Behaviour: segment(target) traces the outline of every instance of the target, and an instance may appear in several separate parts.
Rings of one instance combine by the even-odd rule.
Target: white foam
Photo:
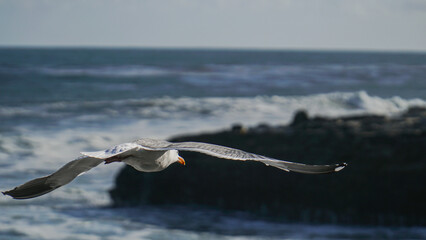
[[[142,137],[164,139],[174,135],[196,133],[203,131],[213,131],[229,127],[233,123],[241,123],[245,125],[253,125],[264,122],[274,124],[286,124],[290,122],[296,110],[305,109],[312,116],[337,116],[367,113],[385,114],[390,116],[401,113],[411,106],[426,106],[426,101],[419,99],[403,99],[399,97],[385,98],[370,96],[365,92],[336,93],[294,97],[270,96],[260,96],[252,98],[173,98],[146,99],[114,101],[110,102],[116,112],[126,107],[125,113],[120,113],[121,117],[132,116],[140,116],[140,119],[125,124],[113,125],[101,124],[97,127],[79,127],[78,119],[68,119],[71,123],[72,128],[51,130],[42,128],[36,129],[22,126],[15,129],[19,134],[2,135],[0,161],[0,176],[9,176],[7,180],[0,183],[1,188],[7,189],[24,182],[33,177],[49,174],[68,162],[78,157],[82,151],[95,151],[105,149],[118,144],[132,141]],[[88,204],[101,205],[108,203],[107,190],[112,187],[114,176],[123,164],[117,164],[101,165],[93,169],[69,185],[50,194],[47,198],[56,199],[81,199]],[[97,102],[102,106],[107,102]],[[65,102],[61,109],[66,107]]]
[[[42,127],[37,129],[23,126],[16,128],[19,134],[2,136],[0,161],[5,163],[13,159],[20,159],[15,161],[13,167],[15,171],[24,171],[32,168],[37,169],[53,169],[79,156],[79,152],[101,150],[120,143],[127,142],[143,137],[166,138],[176,134],[193,133],[201,131],[211,131],[228,127],[234,123],[241,123],[245,125],[254,125],[259,123],[286,124],[290,122],[295,111],[303,108],[312,116],[338,116],[367,113],[380,114],[391,116],[402,112],[413,106],[426,106],[426,102],[421,99],[403,99],[399,97],[383,98],[368,95],[365,91],[350,93],[333,93],[294,97],[272,96],[260,96],[252,98],[232,98],[228,97],[194,98],[185,97],[173,99],[168,97],[153,99],[148,99],[112,101],[101,101],[90,103],[92,107],[108,109],[108,113],[100,115],[107,119],[122,118],[130,118],[134,120],[120,125],[110,125],[100,124],[96,127],[78,127],[80,119],[91,115],[79,115],[74,118],[70,117],[60,121],[68,121],[71,128],[51,131]],[[58,108],[62,111],[68,108],[66,103],[43,105],[49,113]],[[0,172],[9,171],[8,167],[0,169]],[[79,108],[77,103],[70,103],[75,108]],[[112,117],[109,112],[115,112]],[[88,105],[83,101],[81,105]]]
[[[78,76],[101,77],[108,77],[131,78],[136,77],[159,76],[172,74],[174,72],[170,69],[162,68],[158,67],[143,65],[125,65],[123,66],[111,66],[89,67],[91,68],[83,67],[48,67],[33,69],[33,71],[48,75],[63,77]]]
[[[319,94],[307,96],[269,96],[247,97],[216,97],[200,98],[184,97],[174,98],[168,97],[145,99],[137,99],[102,101],[86,101],[60,102],[20,107],[1,107],[0,112],[0,117],[42,117],[54,119],[64,118],[63,122],[71,121],[84,122],[99,121],[103,118],[127,118],[150,119],[157,118],[162,119],[169,118],[173,121],[177,118],[192,118],[209,117],[234,118],[235,121],[239,121],[238,116],[242,119],[252,119],[256,118],[261,121],[261,117],[266,122],[277,117],[288,121],[296,109],[305,109],[312,115],[334,116],[357,113],[375,113],[388,115],[405,110],[412,106],[426,106],[426,101],[419,99],[404,99],[399,97],[383,98],[369,95],[364,91],[356,92]]]
[[[350,106],[356,109],[363,110],[369,113],[374,113],[388,115],[398,112],[406,110],[410,107],[415,106],[426,106],[424,100],[418,99],[408,99],[410,100],[403,99],[397,96],[390,98],[385,99],[383,98],[373,96],[369,96],[365,91],[361,91],[354,94],[343,97],[344,102]]]

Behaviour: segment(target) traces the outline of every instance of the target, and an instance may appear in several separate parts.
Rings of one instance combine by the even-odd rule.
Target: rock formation
[[[117,175],[115,187],[110,193],[115,206],[158,205],[185,205],[209,207],[225,211],[232,210],[242,211],[280,221],[314,223],[393,225],[426,225],[426,109],[412,108],[400,116],[391,118],[371,115],[334,118],[311,118],[303,111],[297,113],[292,123],[287,126],[271,126],[264,124],[247,129],[243,126],[235,125],[229,130],[212,133],[175,137],[170,141],[197,141],[213,143],[233,147],[279,159],[314,164],[330,164],[344,162],[348,163],[348,167],[337,173],[322,175],[307,175],[295,173],[289,173],[254,162],[242,162],[219,159],[196,153],[181,152],[187,163],[186,168],[176,164],[159,173],[140,173],[127,166]]]

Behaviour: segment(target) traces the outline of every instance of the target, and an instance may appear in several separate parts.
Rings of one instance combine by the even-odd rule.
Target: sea
[[[194,49],[70,48],[0,48],[0,191],[6,191],[33,178],[50,174],[64,164],[80,156],[79,152],[101,150],[117,144],[144,137],[166,139],[177,135],[216,131],[230,128],[234,124],[241,124],[248,127],[263,123],[275,125],[290,123],[296,110],[304,110],[311,116],[335,117],[370,113],[394,117],[414,106],[426,106],[426,53],[315,51],[230,50]],[[14,200],[7,196],[0,196],[0,240],[23,240],[48,239],[57,240],[180,239],[184,240],[207,239],[215,240],[266,239],[426,239],[426,227],[403,227],[331,225],[273,222],[239,213],[225,213],[218,210],[179,206],[124,208],[112,208],[108,192],[113,187],[115,177],[123,165],[116,163],[97,167],[69,184],[46,195],[28,200]]]

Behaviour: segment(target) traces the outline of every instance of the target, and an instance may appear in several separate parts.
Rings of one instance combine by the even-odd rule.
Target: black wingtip
[[[334,170],[336,172],[340,171],[346,167],[347,165],[347,163],[340,163],[342,164],[338,164]]]
[[[2,192],[3,195],[8,196],[9,196],[15,199],[14,192],[18,189],[15,187],[14,189]]]
[[[14,198],[13,195],[13,191],[17,189],[15,187],[14,189],[6,191],[3,191],[2,194],[6,196],[10,196]]]
[[[13,188],[15,189],[4,191],[2,191],[2,194],[5,195],[11,195],[9,193],[17,188]]]
[[[8,195],[15,199],[27,199],[37,197],[45,194],[55,189],[60,186],[53,186],[50,184],[46,183],[46,179],[49,177],[43,177],[41,178],[35,179],[28,182],[20,186],[14,188],[14,189],[3,192],[4,195]]]

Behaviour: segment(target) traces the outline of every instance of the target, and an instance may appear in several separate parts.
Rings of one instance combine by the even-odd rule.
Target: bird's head
[[[178,155],[178,159],[177,162],[185,166],[186,165],[185,161],[182,157]]]
[[[173,161],[169,163],[171,163],[176,162],[184,166],[186,165],[185,160],[180,156],[179,155],[177,150],[170,150],[169,152],[170,154],[169,159],[170,159]]]

